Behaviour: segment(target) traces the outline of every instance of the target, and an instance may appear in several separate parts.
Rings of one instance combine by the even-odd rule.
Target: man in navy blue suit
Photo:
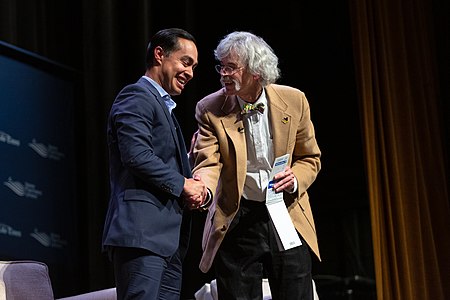
[[[102,248],[113,262],[118,299],[169,299],[178,300],[180,296],[183,258],[187,250],[189,238],[191,210],[203,206],[208,193],[204,184],[199,177],[192,178],[184,140],[180,127],[172,111],[176,105],[171,96],[179,95],[194,75],[194,70],[198,63],[198,53],[195,39],[190,33],[178,28],[163,29],[155,34],[148,45],[145,74],[135,83],[127,86],[120,91],[111,107],[107,129],[110,165],[110,182],[111,194],[103,233]]]

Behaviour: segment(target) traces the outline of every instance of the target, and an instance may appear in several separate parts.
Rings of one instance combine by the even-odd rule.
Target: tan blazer
[[[199,267],[202,272],[206,272],[210,269],[217,251],[239,207],[246,175],[247,161],[246,141],[240,107],[236,96],[226,96],[222,89],[207,96],[198,102],[196,108],[196,118],[199,124],[199,131],[197,143],[194,150],[195,162],[193,173],[199,175],[213,193],[213,202],[209,209],[204,229],[202,242],[203,252]],[[274,154],[276,158],[289,152],[291,168],[298,181],[298,192],[293,194],[284,193],[284,199],[291,218],[296,228],[320,260],[316,231],[307,190],[314,181],[321,167],[320,157],[321,153],[316,141],[314,128],[310,118],[310,111],[309,104],[303,92],[297,89],[286,86],[272,84],[265,88],[269,110],[269,120],[273,137]]]

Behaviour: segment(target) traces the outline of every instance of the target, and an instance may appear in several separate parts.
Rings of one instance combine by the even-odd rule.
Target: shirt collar
[[[145,79],[151,83],[152,85],[158,92],[163,99],[170,113],[171,113],[174,108],[175,108],[177,104],[176,103],[164,89],[155,81],[149,77],[147,76],[141,76]]]

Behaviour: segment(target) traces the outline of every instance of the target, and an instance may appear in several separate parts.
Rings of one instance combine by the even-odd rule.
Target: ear
[[[160,63],[164,56],[164,51],[160,46],[156,46],[158,47],[155,47],[154,52],[154,57],[157,62]]]

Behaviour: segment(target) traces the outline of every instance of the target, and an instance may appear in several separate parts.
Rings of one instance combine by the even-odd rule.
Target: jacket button
[[[221,231],[226,231],[226,226],[224,224],[221,229]]]

